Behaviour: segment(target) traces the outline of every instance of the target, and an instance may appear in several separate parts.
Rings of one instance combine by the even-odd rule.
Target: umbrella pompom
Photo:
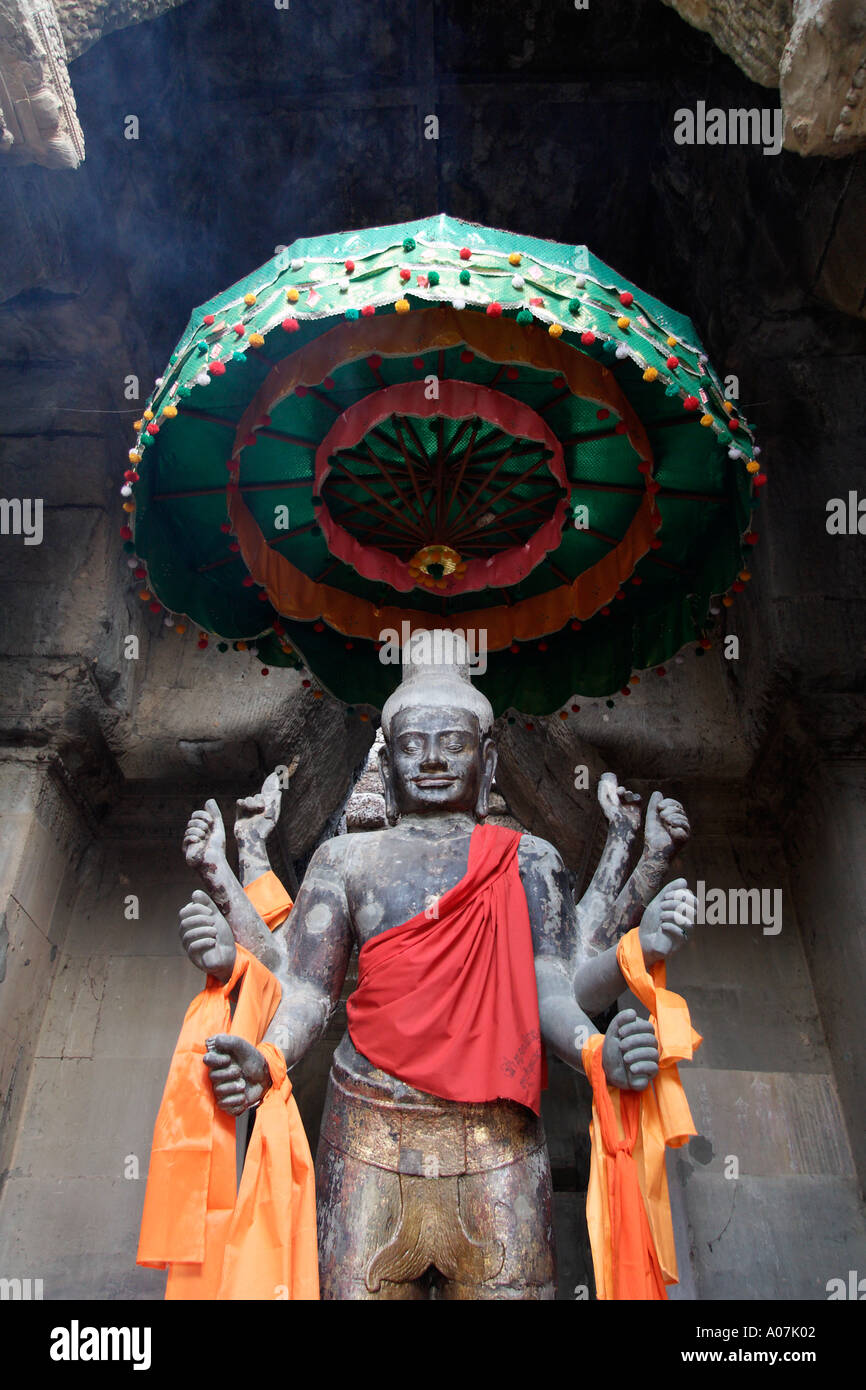
[[[531,324],[533,321],[533,315],[528,309],[521,309],[517,315],[517,322],[521,324]]]
[[[581,343],[586,346],[589,346],[595,343],[596,339],[595,334],[590,331],[586,331],[581,334]]]
[[[464,268],[459,273],[458,280],[464,286],[469,284],[471,280],[471,274],[468,269]]]
[[[510,264],[514,266],[520,265],[522,257],[520,252],[510,252],[508,259]]]
[[[631,320],[626,316],[620,316],[617,320],[617,326],[622,330],[628,329]]]
[[[469,260],[471,256],[471,248],[464,247],[459,250],[459,255],[462,260]]]
[[[549,325],[548,332],[551,337],[558,338],[562,336],[563,332],[563,328],[561,324],[553,322]]]
[[[375,305],[368,304],[361,308],[361,314],[366,317],[370,317],[375,315]]]
[[[411,307],[408,299],[400,298],[394,303],[394,308],[397,313],[401,314],[409,312]]]
[[[248,307],[252,307],[256,302],[256,295],[250,292],[244,295],[244,302]]]
[[[581,307],[581,302],[577,299],[571,299],[568,304],[568,310],[573,316],[577,316],[579,314]]]
[[[501,316],[502,312],[502,305],[495,300],[487,305],[486,309],[486,313],[488,316],[495,317]]]
[[[700,403],[697,397],[688,394],[683,400],[683,408],[688,411],[693,411],[697,409]]]
[[[416,249],[416,244],[415,239],[409,236],[403,240],[402,247],[404,252],[409,253]]]
[[[618,294],[620,302],[624,307],[628,307],[633,303],[634,297],[632,293],[628,291],[623,291]]]

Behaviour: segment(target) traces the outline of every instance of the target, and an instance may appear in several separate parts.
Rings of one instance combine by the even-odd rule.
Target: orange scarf
[[[293,901],[276,875],[271,871],[267,871],[245,887],[244,892],[272,932],[287,919],[293,905]]]
[[[231,978],[223,985],[211,976],[187,1011],[172,1061],[155,1127],[137,1260],[138,1265],[169,1269],[165,1299],[318,1299],[314,1174],[311,1155],[280,1051],[261,1040],[280,999],[280,982],[246,950],[239,946]],[[222,1032],[241,1036],[265,1053],[273,1084],[261,1102],[237,1192],[235,1119],[217,1107],[203,1061],[206,1038]],[[237,985],[240,989],[233,1019],[229,999]]]
[[[660,1050],[659,1071],[647,1089],[638,1093],[608,1087],[602,1066],[603,1036],[594,1034],[583,1050],[583,1066],[593,1087],[592,1152],[587,1212],[598,1300],[666,1300],[665,1285],[678,1283],[678,1277],[665,1164],[665,1148],[682,1146],[696,1131],[675,1063],[690,1059],[703,1039],[692,1029],[686,1000],[666,988],[666,967],[663,961],[646,970],[637,928],[626,934],[617,947],[617,959],[628,987],[648,1010],[657,1035]]]

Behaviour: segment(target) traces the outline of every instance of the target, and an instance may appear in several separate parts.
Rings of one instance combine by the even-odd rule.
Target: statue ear
[[[482,770],[478,795],[475,808],[475,816],[478,821],[482,821],[486,818],[489,808],[489,797],[495,774],[497,763],[497,750],[493,738],[488,735],[483,741],[481,750]]]
[[[386,745],[381,747],[378,754],[380,773],[383,785],[386,817],[389,825],[395,825],[399,818],[399,814],[394,793],[389,753]]]

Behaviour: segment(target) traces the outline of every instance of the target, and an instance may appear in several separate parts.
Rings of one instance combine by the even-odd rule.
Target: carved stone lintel
[[[84,142],[68,72],[66,48],[58,14],[52,0],[0,0],[0,155],[13,163],[37,163],[50,168],[76,168],[84,158]]]

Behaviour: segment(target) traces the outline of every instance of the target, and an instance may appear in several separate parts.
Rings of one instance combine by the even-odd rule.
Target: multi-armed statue
[[[381,766],[389,828],[337,837],[318,847],[286,923],[270,931],[227,863],[223,825],[215,802],[192,816],[184,841],[186,855],[205,883],[181,913],[181,939],[193,963],[219,981],[230,980],[238,942],[276,976],[282,992],[265,1037],[292,1068],[321,1037],[339,1000],[352,950],[360,949],[358,987],[348,1002],[348,1028],[333,1058],[316,1168],[321,1297],[332,1299],[551,1299],[556,1289],[550,1169],[539,1112],[546,1046],[582,1074],[592,1053],[593,1019],[611,1007],[631,983],[615,943],[630,932],[648,972],[681,945],[694,918],[694,900],[681,878],[661,889],[670,862],[690,833],[682,805],[655,792],[647,806],[642,854],[627,880],[630,849],[640,822],[639,798],[605,774],[598,795],[609,826],[605,849],[589,889],[575,907],[563,861],[551,843],[484,823],[496,765],[492,709],[460,666],[413,665],[410,646],[402,683],[384,706]],[[272,1083],[266,1054],[229,1031],[209,1038],[204,1059],[218,1107],[233,1117],[259,1105]],[[661,1062],[656,1029],[626,1008],[595,1041],[606,1086],[625,1093],[650,1091]],[[261,802],[242,805],[242,876],[247,883],[268,868],[263,842],[278,814],[278,793],[271,781]]]

